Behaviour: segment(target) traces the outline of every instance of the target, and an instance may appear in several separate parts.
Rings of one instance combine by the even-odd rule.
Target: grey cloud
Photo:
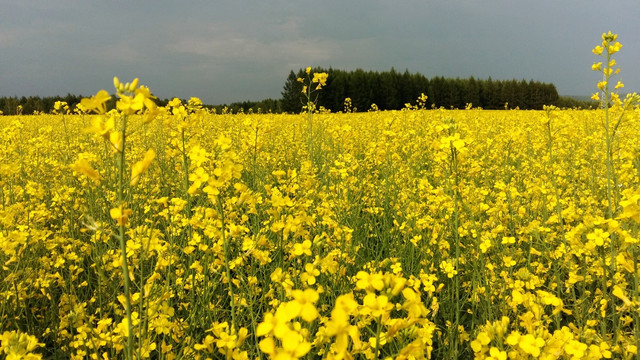
[[[626,90],[638,90],[640,86],[640,42],[639,1],[623,0],[612,3],[612,11],[601,11],[601,1],[541,0],[533,2],[498,0],[468,1],[368,0],[284,1],[149,1],[91,1],[69,0],[53,2],[41,0],[10,1],[0,0],[0,50],[3,56],[0,71],[0,96],[45,95],[72,93],[90,94],[102,88],[110,88],[113,75],[125,78],[137,76],[159,96],[200,97],[206,102],[228,102],[279,96],[287,72],[310,65],[349,69],[387,70],[392,67],[432,76],[514,78],[532,79],[555,83],[560,93],[586,95],[594,91],[598,76],[590,70],[590,64],[598,59],[589,51],[600,42],[600,34],[610,29],[619,32],[624,47],[618,58]]]

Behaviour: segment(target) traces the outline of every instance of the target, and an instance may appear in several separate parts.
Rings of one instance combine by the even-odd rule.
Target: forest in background
[[[312,96],[317,100],[317,106],[333,112],[348,111],[369,111],[374,103],[379,110],[396,110],[404,108],[408,104],[415,104],[417,98],[423,94],[427,95],[426,108],[464,109],[468,104],[485,109],[497,109],[514,108],[539,110],[544,105],[555,105],[562,108],[588,108],[597,106],[596,102],[559,95],[554,84],[530,80],[502,80],[467,78],[448,78],[437,76],[430,79],[419,73],[399,72],[394,69],[382,72],[358,69],[351,71],[334,69],[314,68],[311,73],[324,72],[329,74],[326,86]],[[291,70],[285,81],[280,99],[266,99],[258,101],[242,101],[229,104],[205,105],[210,109],[215,109],[217,113],[228,112],[297,113],[302,110],[303,103],[302,84],[296,79],[306,77],[305,69],[299,69],[297,73]],[[0,97],[0,110],[5,115],[44,113],[52,113],[55,101],[65,101],[72,110],[84,96],[68,94],[66,96],[44,97],[37,96],[21,97]],[[170,99],[157,99],[157,104],[164,107]],[[115,96],[107,104],[108,109],[115,107]],[[351,99],[351,106],[345,110],[345,98]]]

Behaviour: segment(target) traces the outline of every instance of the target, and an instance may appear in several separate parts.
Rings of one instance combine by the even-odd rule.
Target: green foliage
[[[302,93],[301,93],[303,85],[297,81],[297,78],[302,76],[303,73],[302,68],[297,76],[292,70],[289,74],[285,83],[284,88],[282,94],[282,111],[290,113],[299,113],[302,109],[302,104],[301,99]]]
[[[428,96],[428,104],[437,107],[464,109],[468,103],[487,109],[504,109],[507,102],[509,108],[532,109],[541,110],[543,105],[554,105],[565,108],[589,108],[592,104],[587,101],[580,101],[565,97],[560,98],[554,85],[535,81],[478,79],[471,77],[467,79],[436,77],[429,79],[419,73],[412,74],[407,70],[401,73],[392,68],[388,71],[381,72],[358,69],[351,71],[333,69],[314,68],[313,72],[325,72],[329,74],[327,84],[318,95],[318,105],[334,112],[343,111],[345,97],[351,98],[353,107],[365,112],[375,103],[380,110],[393,110],[402,109],[406,103],[412,103],[423,93]],[[220,113],[226,108],[228,112],[261,113],[300,113],[304,104],[301,84],[296,79],[304,76],[304,68],[297,72],[291,71],[286,79],[280,99],[266,99],[259,101],[243,101],[226,104],[203,106]],[[18,106],[22,106],[22,114],[51,113],[56,101],[65,101],[73,110],[83,96],[68,94],[64,96],[42,97],[37,96],[23,97],[0,97],[0,110],[5,115],[16,115]],[[107,105],[107,109],[113,109],[116,102],[112,99]],[[158,105],[165,106],[170,99],[158,100]]]
[[[581,97],[564,96],[560,96],[558,100],[556,105],[560,108],[573,109],[594,109],[598,107],[598,102],[591,100],[587,97],[579,98]]]
[[[412,103],[423,93],[428,96],[428,103],[434,107],[454,108],[463,109],[469,103],[487,109],[504,109],[506,103],[509,108],[532,109],[542,109],[543,105],[558,105],[559,98],[555,85],[531,80],[528,82],[524,80],[481,80],[471,77],[467,79],[436,77],[429,79],[420,73],[398,72],[393,68],[389,71],[381,72],[358,69],[351,71],[332,69],[314,68],[312,72],[325,72],[329,74],[327,85],[318,96],[318,105],[335,112],[342,111],[345,97],[351,98],[353,107],[362,111],[369,110],[374,103],[381,110],[400,110],[408,103]],[[296,82],[296,78],[301,77],[305,70],[301,69],[296,73],[291,71],[285,83],[282,94],[283,111],[294,113],[300,112],[302,106],[300,84]]]
[[[27,115],[35,112],[44,113],[52,113],[56,101],[63,101],[67,103],[72,110],[80,101],[83,97],[79,95],[68,94],[65,96],[57,96],[49,97],[31,96],[27,97],[23,96],[19,98],[15,96],[13,97],[0,97],[0,110],[5,115],[16,115],[18,106],[22,106],[22,114]],[[112,106],[108,108],[113,108],[113,104],[106,104]]]

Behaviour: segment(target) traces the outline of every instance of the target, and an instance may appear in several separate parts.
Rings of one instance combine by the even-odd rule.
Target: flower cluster
[[[152,358],[298,359],[319,357],[331,359],[428,359],[432,358],[523,359],[581,359],[636,358],[640,344],[639,240],[640,222],[640,110],[631,103],[594,110],[499,111],[424,109],[426,96],[401,111],[353,112],[347,100],[345,113],[313,113],[313,121],[299,114],[214,114],[196,98],[171,100],[164,108],[155,104],[153,94],[136,80],[124,84],[114,79],[116,99],[104,90],[83,101],[77,112],[58,103],[55,114],[0,118],[0,357],[33,359],[62,357],[75,359]],[[307,70],[306,86],[314,91],[326,86],[327,76]],[[620,49],[612,33],[595,52],[609,55]],[[606,113],[621,120],[605,130],[600,124]],[[611,59],[593,68],[614,76]]]

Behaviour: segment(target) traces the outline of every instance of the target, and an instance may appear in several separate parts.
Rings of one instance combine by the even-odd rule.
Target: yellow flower
[[[69,113],[69,109],[68,104],[64,101],[56,101],[54,104],[54,113],[58,114],[62,110],[64,110],[65,113]]]
[[[624,197],[620,204],[623,208],[623,212],[620,216],[620,218],[629,218],[633,220],[637,223],[640,223],[640,188],[634,190],[630,189],[624,190],[623,193]]]
[[[602,46],[597,46],[591,51],[596,55],[601,55],[603,51],[604,50]]]
[[[109,116],[105,122],[101,117],[96,117],[92,119],[92,126],[84,130],[89,133],[94,133],[108,140],[110,133],[114,128],[115,124],[115,120],[113,117]]]
[[[565,345],[564,349],[567,354],[573,356],[572,359],[578,359],[582,358],[587,350],[587,345],[577,340],[571,340]]]
[[[609,54],[613,54],[621,50],[622,44],[618,42],[616,42],[613,44],[608,46],[608,50]]]
[[[256,331],[256,336],[270,336],[272,333],[279,337],[286,332],[289,328],[286,322],[290,320],[283,317],[281,313],[276,312],[277,317],[270,313],[266,313],[262,322],[257,326]]]
[[[486,359],[489,360],[507,360],[507,353],[506,351],[502,351],[495,347],[491,347],[489,353],[490,357]]]
[[[596,359],[603,358],[608,359],[612,357],[612,354],[610,350],[609,351],[610,347],[606,342],[602,342],[599,346],[595,344],[591,344],[589,347],[589,355]]]
[[[181,106],[181,100],[178,98],[173,98],[172,100],[168,102],[167,106],[172,107],[170,108],[175,108]]]
[[[482,345],[478,340],[474,340],[470,342],[470,345],[472,349],[475,353],[481,352],[482,350]]]
[[[295,243],[293,247],[293,255],[296,257],[304,255],[308,256],[312,255],[311,248],[312,244],[310,240],[305,240],[301,243]]]
[[[281,354],[277,354],[275,358],[280,360],[281,359],[297,359],[307,354],[311,349],[311,345],[309,342],[305,341],[301,334],[296,331],[290,331],[285,334],[281,340],[282,342],[283,351]]]
[[[480,249],[482,253],[485,253],[491,248],[492,244],[491,240],[489,237],[483,236],[480,243]]]
[[[588,239],[594,242],[596,246],[603,246],[605,242],[605,240],[609,238],[610,234],[606,232],[601,229],[595,229],[593,232],[587,235],[587,239]]]
[[[320,276],[320,271],[316,269],[312,263],[308,263],[306,264],[305,265],[305,272],[302,273],[300,277],[302,281],[308,284],[309,285],[314,285],[316,282],[316,276]]]
[[[121,152],[123,148],[123,137],[121,132],[111,132],[109,135],[109,140],[113,148],[114,152]]]
[[[503,264],[508,268],[516,265],[516,261],[510,256],[503,256]]]
[[[142,93],[138,93],[133,97],[126,95],[121,95],[121,97],[118,101],[116,105],[117,109],[121,111],[126,115],[130,115],[135,113],[143,109],[144,105],[145,98]]]
[[[207,182],[209,179],[209,174],[202,167],[198,167],[193,172],[189,174],[189,179],[192,183],[187,191],[189,195],[193,195],[198,193],[202,184]]]
[[[624,291],[620,286],[616,285],[615,284],[613,289],[612,294],[622,300],[625,305],[630,307],[634,306],[630,299],[626,296]]]
[[[610,31],[607,32],[609,33],[603,33],[601,37],[602,37],[603,43],[607,43],[611,41],[615,41],[616,40],[618,35],[613,33]]]
[[[275,354],[277,347],[273,337],[269,337],[262,339],[259,343],[259,347],[262,352],[271,356]]]
[[[313,80],[312,78],[312,83],[318,83],[318,85],[316,88],[316,90],[321,88],[321,87],[326,85],[327,77],[328,79],[328,74],[326,73],[314,73]]]
[[[319,299],[319,295],[317,291],[312,289],[305,289],[304,291],[300,290],[294,290],[292,293],[294,300],[288,304],[295,303],[295,305],[289,307],[289,309],[293,309],[291,315],[295,313],[299,314],[300,317],[307,322],[310,322],[314,320],[318,317],[318,312],[314,305]]]
[[[485,331],[479,333],[476,339],[484,346],[484,345],[488,345],[490,343],[491,339],[487,334]]]
[[[117,224],[121,226],[122,226],[126,225],[128,221],[128,217],[134,212],[130,209],[126,209],[121,206],[119,207],[110,209],[110,215],[112,219],[116,220]]]
[[[38,347],[44,346],[44,344],[37,342],[37,337],[15,331],[5,331],[0,337],[0,349],[6,356],[6,360],[15,360],[24,359],[31,360],[42,359],[41,355],[31,353]]]
[[[103,178],[96,170],[92,168],[91,164],[89,163],[87,159],[82,158],[79,159],[71,165],[70,164],[71,169],[86,176],[95,181],[98,182]]]
[[[363,302],[363,307],[360,314],[366,315],[370,315],[374,318],[376,318],[384,315],[392,309],[394,308],[394,304],[390,303],[388,298],[386,295],[382,295],[378,296],[373,293],[369,293],[364,297]]]
[[[520,340],[521,336],[520,332],[516,331],[515,331],[511,333],[507,336],[506,343],[512,346],[514,346],[518,344]]]
[[[104,114],[106,111],[106,102],[112,97],[104,90],[100,90],[96,95],[90,98],[83,98],[81,101],[81,105],[88,111],[93,111],[100,114]]]
[[[439,266],[442,271],[446,274],[448,278],[452,278],[456,275],[458,274],[455,264],[451,259],[447,259],[447,260],[442,261]]]
[[[145,104],[146,110],[143,115],[143,119],[144,123],[149,123],[154,119],[161,114],[164,109],[165,108],[159,108],[154,102],[150,102],[150,104],[146,105]]]
[[[114,89],[115,87],[116,91],[120,91],[121,85],[121,84],[117,76],[114,76],[113,81]]]
[[[145,86],[140,86],[139,88],[135,88],[134,93],[136,96],[141,96],[143,97],[143,101],[144,107],[149,108],[155,108],[156,106],[152,99],[156,99],[156,97],[152,95],[149,88]],[[190,99],[190,103],[196,103],[196,101],[191,99],[197,99],[199,102],[199,99],[195,98]]]
[[[156,157],[156,153],[153,149],[149,149],[145,154],[142,160],[135,163],[132,168],[130,184],[131,186],[135,186],[137,184],[140,177],[149,167],[151,163],[154,159]]]
[[[441,138],[440,142],[441,144],[440,148],[443,149],[454,148],[460,151],[464,148],[466,144],[464,140],[460,138],[460,134],[456,133],[452,136],[448,136]]]
[[[515,237],[510,236],[508,237],[502,237],[502,244],[507,244],[507,245],[511,244],[515,244]]]
[[[528,354],[532,355],[534,357],[539,357],[541,348],[544,346],[545,342],[542,338],[533,336],[532,334],[526,334],[528,335],[521,336],[518,343],[518,347],[523,351]]]
[[[368,291],[373,290],[382,290],[384,287],[384,279],[382,273],[378,273],[370,274],[363,271],[359,271],[356,275],[356,288],[366,290]]]

